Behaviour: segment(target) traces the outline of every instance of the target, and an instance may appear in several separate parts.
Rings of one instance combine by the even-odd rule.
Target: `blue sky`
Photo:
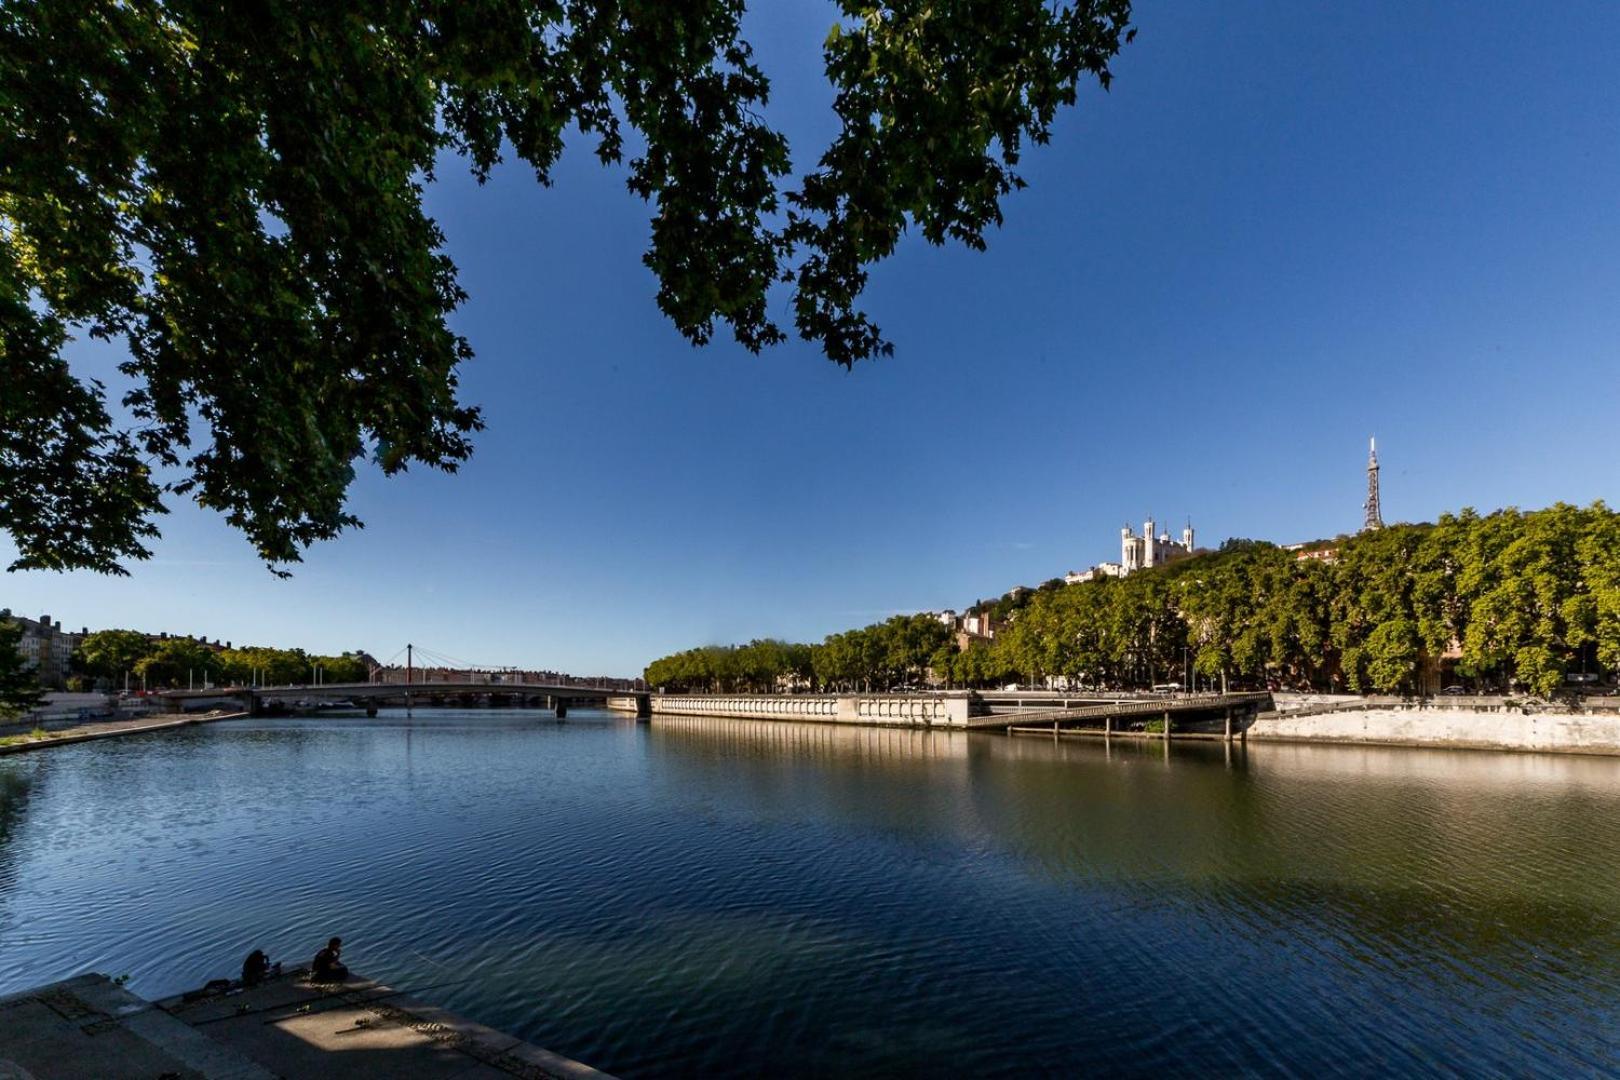
[[[89,627],[130,626],[324,650],[364,647],[385,658],[409,641],[473,661],[628,674],[676,647],[770,635],[807,639],[907,610],[958,606],[1118,555],[1118,527],[1150,513],[1175,528],[1190,514],[1204,544],[1234,535],[1288,542],[1353,530],[1359,523],[1367,435],[1379,437],[1386,520],[1428,520],[1446,509],[1620,499],[1620,184],[1620,5],[1279,4],[1141,4],[1111,92],[1089,91],[1024,165],[1030,189],[1013,197],[987,254],[930,247],[915,236],[874,273],[868,306],[897,345],[894,358],[844,372],[798,342],[755,358],[727,342],[693,350],[655,310],[653,280],[641,264],[648,210],[584,150],[573,152],[550,191],[509,167],[481,189],[450,165],[429,199],[471,298],[455,321],[477,351],[463,384],[489,423],[461,474],[361,475],[352,502],[368,528],[312,550],[291,581],[274,580],[220,520],[183,504],[166,518],[155,558],[126,579],[16,572],[0,579],[0,605]],[[831,129],[817,51],[833,16],[823,4],[756,1],[748,33],[776,81],[771,117],[793,137],[796,162],[810,163]],[[106,360],[80,348],[87,370]]]

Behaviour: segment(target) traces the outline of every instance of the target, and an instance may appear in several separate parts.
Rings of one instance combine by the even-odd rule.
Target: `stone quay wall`
[[[968,694],[908,695],[650,695],[652,715],[685,715],[753,719],[802,721],[887,726],[966,728],[972,702]]]
[[[1263,714],[1245,732],[1250,739],[1373,744],[1527,751],[1620,754],[1620,713],[1607,710],[1530,710],[1508,707],[1378,707],[1301,715]]]

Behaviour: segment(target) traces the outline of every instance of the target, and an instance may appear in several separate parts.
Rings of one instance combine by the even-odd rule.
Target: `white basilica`
[[[1136,570],[1165,564],[1191,555],[1194,551],[1194,530],[1189,522],[1182,532],[1180,541],[1173,540],[1168,531],[1156,534],[1154,521],[1150,518],[1145,522],[1141,536],[1133,534],[1131,526],[1127,524],[1121,528],[1121,574],[1128,574]]]

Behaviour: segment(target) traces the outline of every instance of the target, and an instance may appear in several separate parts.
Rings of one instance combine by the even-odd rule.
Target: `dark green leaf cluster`
[[[30,668],[20,650],[22,626],[10,617],[0,617],[0,720],[10,719],[29,711],[44,700],[44,693],[34,670]]]
[[[815,686],[877,690],[916,680],[925,667],[934,682],[969,687],[1057,677],[1072,685],[1133,689],[1197,678],[1212,685],[1375,692],[1415,692],[1445,671],[1480,684],[1550,695],[1571,671],[1620,670],[1620,515],[1597,502],[1583,509],[1561,503],[1541,511],[1446,515],[1433,525],[1400,525],[1337,540],[1328,560],[1254,540],[1129,576],[1016,593],[975,609],[1004,613],[994,641],[973,640],[961,652],[926,626],[942,627],[927,615],[829,637],[811,651]],[[914,648],[892,649],[902,623],[921,632]]]
[[[649,684],[673,690],[684,691],[769,693],[808,685],[812,671],[810,646],[762,638],[741,646],[711,646],[692,649],[659,659],[647,667],[645,676]]]
[[[929,615],[899,616],[864,628],[831,635],[818,645],[796,644],[772,640],[755,641],[743,646],[708,646],[665,656],[648,665],[643,676],[650,686],[677,691],[738,692],[774,692],[799,689],[871,689],[924,682],[932,658],[950,642],[951,631]]]
[[[928,614],[894,616],[883,622],[829,636],[811,651],[816,686],[822,689],[837,690],[869,690],[923,684],[934,656],[950,642],[953,631]]]
[[[694,344],[709,342],[721,322],[751,351],[787,337],[769,312],[772,290],[787,287],[796,332],[845,366],[891,349],[858,304],[871,267],[913,226],[929,241],[984,246],[1025,144],[1046,142],[1057,108],[1072,103],[1082,76],[1108,82],[1108,63],[1129,35],[1127,0],[899,0],[877,5],[846,0],[823,54],[841,130],[813,170],[793,186],[788,142],[762,118],[771,86],[740,33],[745,0],[282,0],[245,7],[172,0],[0,4],[0,525],[20,548],[16,567],[119,569],[122,560],[144,558],[163,488],[220,511],[273,567],[297,561],[305,546],[360,524],[345,504],[357,460],[368,458],[390,475],[416,462],[451,471],[469,456],[480,413],[457,399],[457,370],[471,349],[446,321],[464,297],[422,193],[445,155],[462,154],[481,180],[509,152],[548,184],[570,128],[581,130],[603,162],[625,164],[629,189],[654,207],[646,263],[658,278],[658,306]],[[134,432],[115,431],[99,385],[74,379],[60,356],[70,330],[124,344]]]

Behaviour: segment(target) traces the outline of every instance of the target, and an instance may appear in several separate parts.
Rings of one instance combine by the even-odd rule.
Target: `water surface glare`
[[[1417,1070],[1548,1076],[1612,1073],[1620,1066],[1620,759],[1337,747],[1114,744],[742,721],[660,719],[649,725],[590,713],[419,711],[412,717],[246,720],[0,758],[0,993],[91,970],[130,975],[132,990],[155,997],[233,973],[251,947],[304,963],[328,935],[340,934],[355,969],[607,1071],[634,1076],[1263,1071],[1316,1076]]]

